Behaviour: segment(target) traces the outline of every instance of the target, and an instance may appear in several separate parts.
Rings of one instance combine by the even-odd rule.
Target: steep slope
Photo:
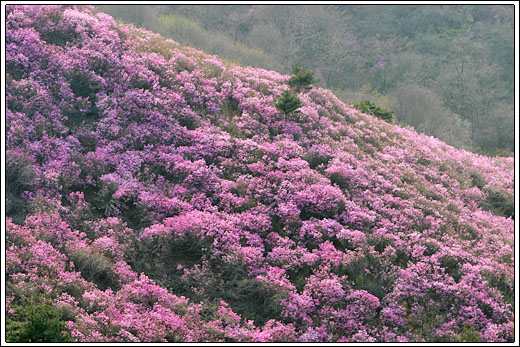
[[[116,23],[110,17],[85,6],[7,6],[6,56],[7,272],[8,340],[28,340],[32,322],[21,307],[42,307],[46,301],[54,304],[57,327],[78,341],[512,341],[514,253],[513,159],[484,157],[455,149],[435,139],[366,115],[339,101],[330,91],[319,89],[298,92],[302,107],[284,116],[275,106],[290,77],[275,72],[232,65],[149,32]]]

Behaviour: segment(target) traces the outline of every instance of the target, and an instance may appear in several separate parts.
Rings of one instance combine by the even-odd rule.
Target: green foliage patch
[[[297,91],[308,90],[312,89],[311,84],[319,82],[314,79],[314,72],[303,68],[297,65],[293,66],[292,74],[293,76],[289,79],[288,84]]]
[[[70,258],[73,262],[77,271],[81,273],[82,277],[89,281],[94,282],[102,290],[109,288],[117,290],[119,288],[118,279],[118,275],[113,272],[111,267],[112,265],[111,260],[101,254],[95,253],[90,253],[82,251],[78,251],[73,253]]]
[[[283,91],[281,96],[279,100],[276,104],[275,107],[286,115],[294,111],[300,107],[302,106],[302,104],[299,98],[290,91],[288,90],[284,90],[286,91]]]
[[[394,121],[393,112],[393,111],[386,109],[382,109],[381,107],[377,106],[368,100],[365,100],[358,103],[354,104],[354,108],[355,108],[364,113],[372,115],[391,123]]]
[[[24,199],[20,195],[26,191],[32,192],[33,190],[30,185],[35,176],[29,159],[21,154],[9,151],[6,154],[6,216],[13,218],[14,223],[21,224],[23,222],[27,213],[27,205]]]
[[[485,201],[481,205],[482,208],[493,213],[494,214],[515,219],[515,214],[514,197],[510,196],[502,190],[494,189],[489,188],[491,189],[487,189],[487,195]]]
[[[25,300],[24,305],[14,305],[9,308],[15,311],[12,316],[6,319],[6,341],[11,343],[16,342],[74,342],[73,338],[65,333],[65,321],[61,320],[60,314],[58,312],[49,301],[44,301],[39,295]]]

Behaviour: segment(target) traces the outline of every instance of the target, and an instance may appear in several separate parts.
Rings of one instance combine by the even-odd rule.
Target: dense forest
[[[336,95],[346,102],[354,103],[366,99],[393,111],[399,124],[412,126],[418,130],[441,139],[454,146],[489,155],[511,155],[514,150],[514,23],[512,6],[494,5],[448,5],[430,6],[408,5],[286,5],[216,5],[212,6],[180,5],[100,5],[100,9],[120,20],[158,32],[179,42],[239,63],[289,73],[295,63],[314,71],[322,86],[333,90]]]

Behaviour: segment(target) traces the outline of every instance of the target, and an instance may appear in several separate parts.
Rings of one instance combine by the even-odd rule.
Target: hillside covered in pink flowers
[[[286,114],[275,107],[291,76],[255,68],[237,66],[132,26],[117,24],[112,18],[87,6],[7,6],[6,16],[6,313],[7,341],[162,342],[242,341],[353,342],[513,341],[514,209],[513,158],[492,158],[458,150],[438,140],[360,112],[337,99],[330,91],[316,88],[292,91],[301,101],[300,108]]]

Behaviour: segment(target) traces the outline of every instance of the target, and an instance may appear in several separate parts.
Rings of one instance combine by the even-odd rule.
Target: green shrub
[[[436,244],[432,242],[427,242],[422,245],[426,247],[423,254],[428,257],[436,253],[440,250],[440,247]]]
[[[32,165],[27,157],[22,154],[10,151],[6,151],[6,164],[6,215],[12,218],[15,223],[22,224],[28,211],[27,210],[27,204],[25,200],[21,198],[21,194],[26,191],[34,191],[31,187],[31,183],[34,178],[34,173],[32,169]]]
[[[332,156],[324,154],[313,152],[308,152],[304,155],[303,159],[309,163],[309,166],[313,169],[315,169],[322,164],[325,165],[332,159]]]
[[[396,278],[396,273],[390,264],[385,263],[381,258],[374,256],[366,251],[364,255],[355,259],[354,259],[347,264],[341,264],[335,272],[340,276],[342,275],[346,275],[349,281],[354,282],[354,288],[358,290],[365,290],[371,294],[381,299],[392,289]],[[367,268],[370,272],[370,274],[366,273]]]
[[[515,215],[514,197],[508,195],[505,191],[492,189],[486,189],[487,195],[485,201],[481,205],[482,208],[493,213],[493,214],[502,216],[507,218],[510,217],[514,220],[515,218],[514,213]]]
[[[473,325],[468,323],[464,326],[463,330],[460,335],[460,338],[455,338],[454,341],[457,342],[480,342],[480,340],[478,332],[476,329]]]
[[[53,307],[51,302],[44,302],[38,295],[23,305],[17,305],[9,307],[16,312],[11,317],[6,319],[6,342],[75,342],[72,337],[64,333],[65,323],[61,318],[57,310]]]
[[[461,265],[461,260],[457,257],[449,255],[445,255],[440,258],[440,266],[444,269],[446,274],[450,276],[458,283],[463,274],[461,268],[460,263]]]
[[[482,272],[483,278],[487,281],[489,286],[498,289],[503,296],[504,296],[505,302],[511,305],[513,308],[515,304],[515,300],[514,280],[513,278],[503,273],[496,273],[486,270]]]
[[[192,233],[187,233],[183,234],[176,234],[166,239],[161,238],[151,240],[147,239],[135,240],[126,255],[126,260],[131,267],[138,273],[143,272],[158,283],[162,284],[170,290],[178,295],[182,295],[191,298],[198,297],[192,289],[200,284],[194,280],[182,279],[184,272],[183,268],[191,268],[200,266],[213,242],[210,238],[204,239],[197,236]],[[180,264],[182,268],[177,268]]]
[[[235,117],[240,115],[239,102],[235,99],[232,97],[228,97],[223,101],[222,105],[221,114],[227,118],[231,119]]]
[[[292,74],[293,76],[289,79],[288,83],[290,86],[298,91],[305,90],[310,90],[311,86],[310,85],[317,82],[314,78],[314,72],[303,68],[296,65],[293,66]]]
[[[215,296],[226,301],[234,311],[242,316],[246,319],[250,319],[254,320],[257,326],[262,326],[270,319],[281,319],[282,308],[281,303],[283,299],[283,294],[278,292],[267,284],[254,279],[246,278],[235,279],[228,282],[218,291]]]
[[[313,273],[313,268],[307,264],[303,264],[302,266],[295,268],[290,268],[285,271],[291,283],[294,284],[298,292],[302,292],[309,278]]]
[[[38,28],[40,33],[40,38],[47,43],[52,45],[56,45],[60,47],[65,47],[69,42],[73,42],[78,39],[79,35],[72,29],[58,29],[60,26],[56,25],[62,21],[61,15],[57,13],[50,13],[46,16],[48,17],[48,22],[55,23],[51,25],[47,24],[46,27],[50,29]]]
[[[290,91],[286,90],[282,93],[281,97],[275,106],[278,110],[282,111],[286,115],[294,111],[300,107],[302,106],[302,104],[299,98]]]
[[[277,291],[276,288],[269,284],[250,277],[247,268],[244,264],[232,264],[223,262],[221,259],[211,259],[209,271],[213,274],[209,276],[211,281],[214,285],[208,286],[205,294],[211,299],[203,301],[224,300],[229,304],[233,311],[240,315],[245,319],[254,321],[256,326],[261,326],[271,319],[282,320],[282,307],[281,302],[287,295],[282,291]]]
[[[70,256],[70,260],[72,260],[77,271],[81,273],[82,277],[88,281],[95,283],[101,290],[105,290],[108,288],[117,289],[119,288],[118,277],[119,276],[112,271],[112,263],[109,258],[97,253],[90,253],[83,251],[77,251]]]
[[[359,103],[353,105],[355,106],[353,107],[364,113],[372,115],[391,123],[394,121],[393,112],[393,111],[387,109],[383,109],[370,102],[369,100],[364,100]]]
[[[471,182],[472,182],[472,186],[474,186],[480,189],[484,189],[482,188],[487,184],[486,180],[478,173],[474,172],[470,174]]]
[[[349,179],[346,177],[345,177],[339,173],[335,172],[334,172],[329,175],[329,179],[332,181],[330,182],[337,185],[343,190],[344,190],[348,187],[349,183]]]
[[[460,236],[463,240],[478,241],[482,239],[482,236],[480,232],[476,229],[468,225],[467,225],[462,228],[462,229],[460,233]]]

